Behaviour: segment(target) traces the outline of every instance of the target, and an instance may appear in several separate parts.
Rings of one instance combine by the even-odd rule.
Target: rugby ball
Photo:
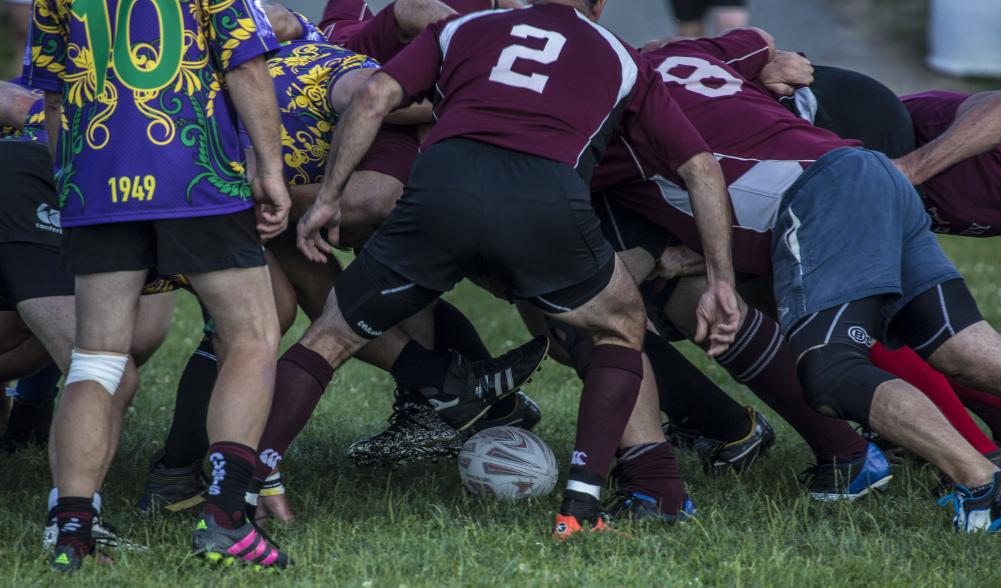
[[[466,489],[473,495],[509,500],[545,496],[553,490],[558,478],[558,469],[554,453],[538,436],[517,427],[502,426],[484,430],[472,436],[461,449],[458,458],[459,473]]]

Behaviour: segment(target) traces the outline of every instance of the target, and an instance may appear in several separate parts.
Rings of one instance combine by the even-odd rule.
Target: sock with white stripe
[[[622,467],[623,477],[630,491],[647,496],[655,500],[661,513],[676,515],[687,497],[681,478],[673,447],[667,441],[659,443],[648,443],[626,447],[619,451],[619,459]]]
[[[160,462],[167,468],[179,468],[188,466],[203,459],[209,444],[207,430],[207,413],[217,375],[217,361],[210,335],[205,335],[199,346],[189,358],[178,384],[173,420],[164,448],[164,455]]]
[[[729,350],[717,359],[735,380],[745,385],[790,424],[801,435],[821,461],[849,461],[864,454],[867,446],[865,441],[846,421],[823,416],[812,409],[806,401],[797,374],[793,355],[775,322],[756,309],[751,307]]]
[[[576,437],[566,493],[560,512],[593,522],[596,515],[601,488],[638,396],[643,374],[642,352],[622,346],[603,344],[594,347],[586,376],[580,401]]]

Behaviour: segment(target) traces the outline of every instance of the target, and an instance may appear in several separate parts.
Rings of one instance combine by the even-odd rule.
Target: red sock
[[[846,421],[825,416],[813,410],[807,402],[796,371],[794,358],[780,331],[778,324],[756,309],[751,308],[729,350],[717,359],[735,380],[745,385],[792,426],[808,444],[821,462],[849,462],[865,454],[868,444]]]
[[[295,344],[277,362],[275,391],[269,416],[258,447],[258,454],[255,464],[255,479],[264,480],[281,459],[294,439],[306,425],[326,388],[333,376],[334,370],[322,356],[300,344]]]
[[[980,429],[967,412],[964,406],[944,375],[936,371],[911,349],[906,347],[891,351],[877,342],[871,349],[870,358],[875,366],[888,372],[917,388],[933,402],[958,432],[978,451],[985,454],[997,450],[998,446],[991,441]]]
[[[624,448],[619,453],[624,477],[628,484],[628,488],[632,491],[649,496],[655,500],[661,512],[670,515],[677,515],[687,496],[683,486],[673,448],[669,442],[643,444]]]
[[[604,344],[594,347],[580,400],[576,436],[567,489],[589,495],[597,500],[609,468],[638,396],[643,373],[642,352],[622,346]]]
[[[948,380],[956,393],[967,408],[972,411],[987,424],[995,441],[1001,440],[1001,398],[992,394],[969,388],[952,380]]]

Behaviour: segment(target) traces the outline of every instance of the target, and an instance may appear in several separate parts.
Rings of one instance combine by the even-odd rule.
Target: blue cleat
[[[892,478],[890,464],[882,450],[876,444],[869,442],[865,455],[851,461],[840,463],[828,463],[818,464],[805,471],[802,476],[808,478],[810,497],[815,500],[829,502],[844,500],[853,501],[870,493],[874,490],[884,490]]]
[[[1001,529],[1001,472],[995,472],[992,482],[988,487],[974,490],[961,485],[957,484],[953,492],[939,499],[938,504],[943,507],[951,504],[954,510],[953,525],[958,532],[972,532],[985,531],[989,533],[994,533]]]

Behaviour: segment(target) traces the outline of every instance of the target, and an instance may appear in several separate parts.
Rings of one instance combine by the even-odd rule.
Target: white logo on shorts
[[[573,451],[571,461],[571,465],[580,466],[585,466],[586,464],[587,455],[586,452],[580,451]]]
[[[54,209],[43,203],[38,206],[36,210],[36,215],[39,221],[34,224],[36,228],[50,232],[61,234],[61,213],[58,209]]]
[[[848,329],[848,336],[854,341],[868,347],[872,347],[873,343],[872,339],[864,328],[857,326],[853,326]]]

